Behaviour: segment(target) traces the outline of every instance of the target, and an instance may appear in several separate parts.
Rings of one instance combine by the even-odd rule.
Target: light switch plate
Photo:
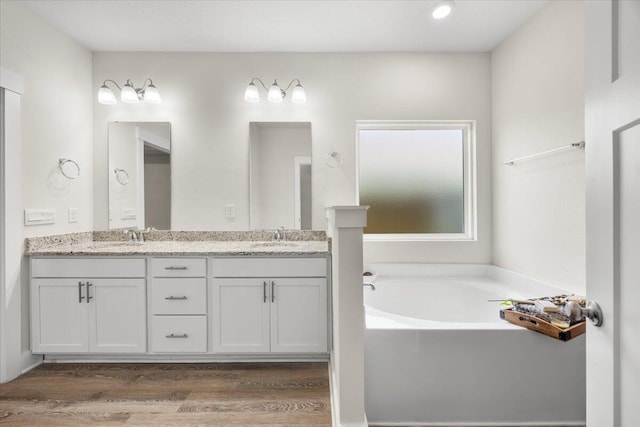
[[[24,209],[24,226],[51,224],[55,224],[56,218],[56,213],[55,209],[47,208],[49,209]]]
[[[68,222],[71,223],[77,223],[78,221],[78,208],[68,208]]]
[[[225,217],[231,219],[236,218],[236,205],[234,204],[228,204],[226,205],[225,206]]]

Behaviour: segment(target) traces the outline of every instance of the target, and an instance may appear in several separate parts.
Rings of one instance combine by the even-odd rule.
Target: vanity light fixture
[[[454,1],[452,0],[439,0],[432,9],[432,18],[439,20],[449,16],[455,6]]]
[[[266,86],[260,78],[252,78],[245,91],[244,97],[245,101],[252,103],[256,103],[260,101],[260,96],[258,88],[254,82],[257,81],[267,92],[267,100],[272,103],[281,103],[286,96],[289,89],[293,84],[297,82],[296,86],[293,89],[291,96],[291,101],[296,104],[301,104],[306,103],[306,94],[299,79],[293,79],[285,89],[281,89],[276,79],[268,90]]]
[[[120,100],[124,103],[138,103],[141,101],[154,104],[161,104],[161,98],[159,92],[149,77],[144,82],[142,88],[135,88],[131,80],[128,79],[122,88],[114,81],[110,79],[104,80],[103,84],[98,91],[98,103],[106,105],[113,105],[117,103],[116,97],[112,90],[107,86],[107,82],[109,82],[116,86],[120,91]]]

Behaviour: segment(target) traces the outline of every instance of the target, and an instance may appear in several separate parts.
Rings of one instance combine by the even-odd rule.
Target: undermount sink
[[[266,248],[291,247],[296,246],[296,243],[294,242],[272,241],[268,241],[270,242],[260,242],[251,244],[252,249],[253,248]]]

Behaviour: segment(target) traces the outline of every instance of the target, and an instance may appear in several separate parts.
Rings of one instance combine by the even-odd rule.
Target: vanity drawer
[[[206,277],[206,259],[202,258],[192,258],[176,257],[174,258],[152,258],[151,262],[152,270],[152,276],[157,277]]]
[[[206,278],[152,278],[152,310],[153,314],[206,314],[207,310],[206,297]]]
[[[325,257],[311,258],[298,258],[294,257],[286,258],[270,258],[221,257],[212,259],[212,272],[214,277],[285,277],[327,277],[327,261]]]
[[[153,316],[153,328],[151,348],[153,352],[177,353],[194,352],[207,352],[207,316]]]
[[[114,278],[125,277],[129,278],[142,277],[146,277],[146,261],[142,258],[67,258],[58,257],[54,258],[33,258],[31,262],[31,277],[89,278]]]

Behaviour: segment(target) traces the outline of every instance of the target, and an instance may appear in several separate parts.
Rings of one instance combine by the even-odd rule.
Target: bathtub
[[[540,425],[585,425],[585,336],[580,336],[568,342],[562,342],[511,324],[499,318],[500,303],[486,301],[491,299],[522,298],[566,293],[567,292],[490,265],[371,264],[367,268],[376,270],[375,292],[367,287],[363,288],[366,319],[365,348],[365,399],[368,422],[378,425],[446,425],[450,426],[535,424]]]

